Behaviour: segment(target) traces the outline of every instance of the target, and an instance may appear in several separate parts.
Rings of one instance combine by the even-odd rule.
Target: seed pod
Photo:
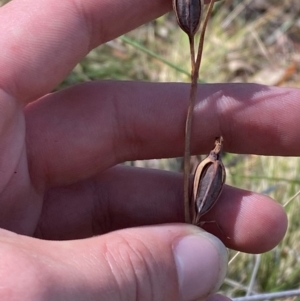
[[[175,12],[177,20],[178,23],[181,29],[190,37],[194,36],[198,29],[199,29],[201,18],[203,7],[203,0],[173,0],[173,8]]]
[[[193,197],[192,208],[193,224],[198,225],[200,220],[201,216],[208,212],[214,205],[217,201],[220,195],[225,181],[226,175],[224,166],[221,160],[220,153],[222,146],[223,138],[221,137],[216,139],[215,143],[215,147],[210,153],[208,157],[201,162],[199,164],[196,169],[194,178],[193,189]]]

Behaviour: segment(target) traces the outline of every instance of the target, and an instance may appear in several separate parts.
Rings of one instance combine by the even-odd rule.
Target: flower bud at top
[[[201,17],[203,5],[203,0],[173,0],[173,8],[175,12],[177,20],[177,21],[181,29],[190,37],[194,36],[197,31],[199,28],[201,20]]]

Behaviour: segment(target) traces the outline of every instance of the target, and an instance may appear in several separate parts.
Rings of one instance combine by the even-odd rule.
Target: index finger
[[[171,0],[154,0],[150,1],[144,0],[135,1],[107,0],[74,1],[66,0],[62,1],[42,0],[15,0],[2,7],[0,11],[1,26],[0,33],[1,54],[0,61],[0,87],[7,92],[24,103],[37,98],[50,91],[69,73],[79,60],[85,56],[90,50],[98,45],[116,37],[144,23],[161,15],[171,9]]]

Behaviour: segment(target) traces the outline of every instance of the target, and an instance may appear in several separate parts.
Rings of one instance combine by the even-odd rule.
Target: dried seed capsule
[[[193,188],[193,198],[192,207],[193,224],[199,225],[200,218],[212,208],[218,199],[221,193],[225,180],[226,175],[224,166],[221,160],[220,153],[222,146],[223,138],[221,137],[216,139],[215,147],[210,153],[208,157],[201,162],[197,167],[195,172]]]
[[[175,12],[177,20],[178,23],[181,29],[189,36],[194,36],[198,29],[199,29],[201,18],[203,7],[203,0],[173,0],[173,8]]]

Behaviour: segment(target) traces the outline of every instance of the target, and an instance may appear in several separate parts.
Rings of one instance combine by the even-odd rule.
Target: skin
[[[0,9],[0,43],[2,49],[0,59],[0,206],[0,258],[1,300],[144,300],[145,289],[142,285],[138,296],[134,295],[138,258],[144,258],[152,276],[162,274],[165,286],[153,285],[150,290],[159,296],[150,300],[182,300],[177,288],[178,280],[174,275],[174,260],[170,252],[172,244],[179,237],[183,237],[196,229],[183,224],[182,175],[163,171],[131,168],[117,165],[128,160],[181,156],[184,142],[184,125],[187,105],[184,101],[189,91],[189,85],[174,83],[156,83],[101,81],[82,84],[56,93],[50,93],[91,49],[171,10],[171,1],[161,0],[92,0],[86,1],[14,0]],[[300,143],[298,138],[300,102],[300,89],[270,87],[252,84],[207,84],[200,87],[195,110],[192,153],[204,153],[212,149],[212,137],[224,136],[224,149],[229,152],[271,155],[299,155]],[[216,220],[224,234],[211,224],[204,227],[219,237],[227,247],[245,252],[260,253],[272,249],[283,238],[287,225],[286,216],[281,206],[266,196],[226,186],[216,206],[205,216],[206,220]],[[116,267],[125,273],[126,285],[120,285],[110,261],[112,255]],[[127,256],[113,252],[117,248],[125,248]],[[128,274],[128,264],[134,271]],[[152,267],[162,267],[163,273]],[[221,296],[213,296],[219,300],[226,300]]]

